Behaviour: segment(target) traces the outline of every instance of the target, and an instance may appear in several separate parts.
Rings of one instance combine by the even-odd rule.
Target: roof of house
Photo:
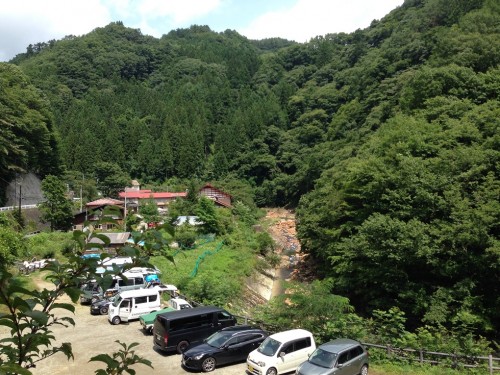
[[[219,189],[208,183],[206,184],[200,188],[200,191],[206,188],[215,190],[216,191],[220,192],[220,193],[225,195],[229,197],[233,197],[231,195]]]
[[[129,238],[130,236],[130,232],[122,232],[118,233],[110,232],[108,233],[101,233],[99,234],[107,236],[110,240],[110,244],[125,244]],[[96,237],[92,237],[89,242],[92,243],[104,244],[104,242],[100,239]]]
[[[110,198],[102,198],[91,202],[86,203],[86,207],[95,207],[111,205],[123,205],[123,203],[122,201]]]
[[[148,191],[141,190],[137,191],[133,191],[121,192],[119,194],[120,198],[127,198],[146,199],[150,198],[157,199],[164,199],[182,197],[186,197],[188,193],[184,192],[154,192]]]

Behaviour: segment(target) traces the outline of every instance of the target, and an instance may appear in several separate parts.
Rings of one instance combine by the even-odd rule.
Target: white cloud
[[[186,26],[192,20],[208,14],[220,6],[222,0],[146,0],[139,1],[135,0],[103,0],[108,7],[113,10],[115,20],[122,20],[126,26],[141,29],[141,33],[159,37],[163,34],[173,29]]]
[[[158,37],[176,28],[184,28],[200,21],[212,27],[211,19],[215,23],[225,18],[224,27],[236,30],[241,34],[253,39],[280,37],[305,43],[314,36],[343,31],[348,32],[367,27],[373,19],[379,19],[397,6],[402,4],[404,0],[296,0],[294,5],[280,12],[271,12],[260,16],[247,27],[243,27],[247,15],[239,11],[239,6],[250,0],[13,0],[0,0],[0,61],[5,61],[26,50],[27,45],[62,38],[67,35],[83,35],[98,27],[103,27],[113,21],[121,21],[128,27],[141,29],[142,33]],[[262,1],[255,1],[255,8],[262,5]],[[230,8],[232,13],[223,13]]]
[[[209,13],[220,5],[220,0],[191,0],[175,1],[153,0],[143,0],[140,4],[137,10],[141,19],[139,28],[141,29],[142,33],[158,37],[173,29],[184,27],[191,20]]]
[[[81,35],[89,32],[97,27],[103,26],[111,21],[108,10],[97,0],[74,1],[60,0],[41,1],[37,0],[0,0],[1,11],[0,16],[0,62],[10,58],[18,53],[25,52],[27,45],[55,39],[60,39],[67,35]]]
[[[247,27],[238,31],[251,39],[261,39],[273,36],[280,37],[299,42],[306,42],[315,36],[338,32],[352,32],[359,28],[367,28],[373,19],[379,19],[404,2],[401,0],[298,0],[292,8],[283,11],[264,14],[255,20]]]

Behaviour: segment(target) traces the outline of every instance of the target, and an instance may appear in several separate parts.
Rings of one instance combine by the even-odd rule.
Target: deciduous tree
[[[67,197],[67,189],[62,180],[55,176],[49,175],[42,182],[41,186],[45,201],[40,204],[39,208],[42,212],[41,218],[43,222],[49,222],[51,230],[67,230],[71,228],[73,215],[72,208],[72,202]]]

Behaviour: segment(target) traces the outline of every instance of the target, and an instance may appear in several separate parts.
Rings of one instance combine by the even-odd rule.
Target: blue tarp
[[[100,254],[96,253],[92,253],[88,254],[84,254],[81,256],[83,259],[96,258],[100,258]]]
[[[145,280],[146,282],[159,281],[159,279],[158,275],[152,274],[150,275],[145,276]]]

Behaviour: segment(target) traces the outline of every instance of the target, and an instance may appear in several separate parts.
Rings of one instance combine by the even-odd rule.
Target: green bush
[[[266,232],[261,232],[257,233],[256,238],[258,246],[258,250],[261,255],[265,256],[269,253],[275,250],[275,245],[274,241],[270,235]]]
[[[280,265],[281,261],[281,257],[280,255],[275,253],[271,253],[266,256],[266,259],[270,266],[270,267],[275,268]]]
[[[197,238],[197,234],[193,228],[188,224],[184,224],[177,228],[175,235],[175,239],[178,244],[180,248],[186,248],[188,249],[193,247],[195,243]]]
[[[72,251],[74,244],[72,240],[72,232],[42,232],[27,238],[26,243],[27,253],[29,257],[35,257],[39,259],[43,259],[48,257],[53,258],[60,259],[64,253],[68,253]]]
[[[239,280],[227,277],[223,278],[216,274],[202,274],[192,279],[186,286],[185,293],[190,296],[193,300],[200,302],[205,305],[225,306],[231,299],[235,298],[239,295],[241,288]]]
[[[0,226],[0,262],[3,264],[12,264],[18,259],[24,257],[26,253],[25,242],[20,234],[13,230],[7,227]]]

